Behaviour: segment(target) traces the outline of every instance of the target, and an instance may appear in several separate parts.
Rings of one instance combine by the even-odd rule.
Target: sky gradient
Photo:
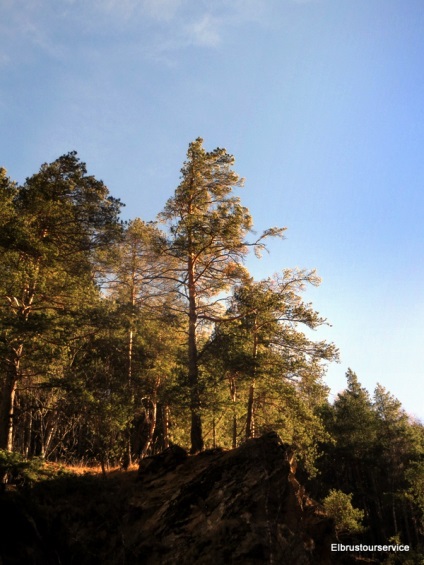
[[[350,366],[371,393],[378,381],[400,400],[407,412],[424,419],[422,384],[424,245],[424,5],[422,0],[237,0],[227,1],[167,0],[0,0],[2,16],[0,26],[0,163],[18,183],[37,171],[40,166],[75,148],[90,172],[107,183],[112,195],[126,203],[122,217],[153,220],[174,191],[189,142],[201,135],[208,150],[223,146],[236,157],[236,172],[247,179],[240,196],[253,215],[257,232],[271,226],[287,226],[286,240],[270,243],[270,253],[259,262],[250,258],[247,265],[258,279],[288,267],[316,268],[323,281],[320,287],[306,292],[306,298],[333,326],[317,331],[316,338],[333,340],[340,349],[341,363],[330,366],[326,380],[335,395],[345,387],[344,373]]]

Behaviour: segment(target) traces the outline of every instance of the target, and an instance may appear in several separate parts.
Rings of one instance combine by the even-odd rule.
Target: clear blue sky
[[[257,231],[275,225],[288,227],[286,241],[271,244],[271,254],[260,262],[248,261],[258,279],[286,267],[316,267],[324,282],[305,296],[333,325],[316,335],[334,341],[341,350],[341,364],[330,367],[327,379],[334,395],[345,387],[344,373],[349,365],[371,393],[378,381],[399,398],[408,412],[424,418],[423,380],[424,260],[424,1],[418,0],[73,0],[0,0],[0,162],[17,182],[36,172],[41,164],[75,148],[90,171],[108,185],[112,194],[125,202],[124,218],[154,219],[176,187],[188,143],[201,135],[207,149],[223,146],[236,157],[236,171],[247,180],[241,199],[251,210]]]

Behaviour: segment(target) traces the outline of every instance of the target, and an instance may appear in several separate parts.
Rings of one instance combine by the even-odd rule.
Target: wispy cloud
[[[10,62],[10,58],[7,54],[0,52],[0,67],[5,66]]]
[[[185,26],[185,31],[187,36],[188,42],[198,46],[211,47],[215,47],[220,44],[222,37],[222,22],[217,18],[209,14],[204,14],[204,15]]]
[[[54,36],[56,30],[55,21],[62,10],[54,10],[50,4],[44,0],[35,0],[29,4],[23,0],[16,0],[16,2],[5,2],[3,8],[0,24],[0,50],[3,54],[3,64],[10,64],[22,58],[27,59],[32,58],[38,50],[51,58],[60,59],[65,53],[64,43],[56,41]]]
[[[255,22],[259,24],[266,21],[270,6],[280,0],[231,0],[215,0],[211,2],[204,0],[92,0],[88,2],[84,0],[33,0],[29,4],[24,0],[3,0],[4,7],[0,24],[0,62],[3,66],[23,58],[32,57],[35,51],[53,59],[66,59],[79,48],[78,38],[95,49],[97,39],[103,40],[110,35],[114,41],[125,41],[126,48],[135,50],[141,55],[154,60],[173,64],[182,50],[195,46],[205,49],[215,49],[224,44],[231,31],[248,23]]]
[[[160,21],[171,22],[176,16],[178,12],[183,5],[183,0],[144,0],[142,3],[145,11],[147,15],[153,19]]]
[[[96,10],[111,18],[118,18],[119,22],[125,21],[129,27],[148,25],[154,36],[155,45],[150,45],[150,52],[155,46],[159,54],[169,50],[176,50],[195,45],[206,48],[215,48],[222,43],[229,29],[254,21],[259,23],[264,21],[267,9],[275,0],[265,3],[261,0],[216,0],[212,3],[206,0],[96,0]]]
[[[149,54],[154,57],[169,62],[170,58],[183,49],[194,46],[207,49],[215,49],[224,44],[228,35],[235,29],[253,21],[259,24],[266,21],[266,11],[263,1],[255,0],[235,0],[230,3],[224,0],[216,0],[212,3],[208,2],[199,2],[195,5],[190,1],[181,0],[170,18],[166,19],[167,26],[162,28],[156,37],[156,41],[149,46]]]
[[[185,0],[95,0],[94,7],[91,12],[106,15],[126,21],[134,22],[134,19],[142,18],[149,19],[159,22],[168,22],[172,21],[183,4]],[[90,9],[89,5],[86,9]],[[67,0],[72,2],[73,0]]]

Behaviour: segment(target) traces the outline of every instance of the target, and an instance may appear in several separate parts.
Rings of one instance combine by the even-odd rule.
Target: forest
[[[201,137],[190,143],[177,188],[153,223],[137,218],[124,222],[120,217],[122,202],[110,195],[105,183],[90,175],[75,151],[44,165],[21,185],[9,178],[5,169],[0,170],[0,469],[4,483],[11,480],[11,461],[41,461],[72,465],[99,465],[105,473],[112,466],[126,468],[177,443],[195,454],[213,448],[235,449],[249,439],[273,431],[292,448],[298,465],[297,472],[314,498],[334,517],[340,540],[345,534],[370,543],[406,543],[412,548],[407,556],[388,557],[387,563],[424,563],[424,426],[404,412],[401,403],[380,384],[371,394],[363,387],[353,369],[346,373],[346,389],[330,404],[325,379],[327,363],[338,362],[339,352],[335,344],[313,338],[314,331],[328,321],[303,298],[304,290],[321,282],[314,269],[284,268],[262,280],[254,280],[244,262],[251,251],[259,258],[271,238],[284,238],[285,228],[271,227],[259,235],[252,230],[253,218],[236,193],[244,183],[234,170],[234,157],[221,148],[206,152]]]

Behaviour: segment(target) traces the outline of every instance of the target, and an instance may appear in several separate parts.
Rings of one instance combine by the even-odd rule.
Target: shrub
[[[64,470],[52,469],[45,464],[44,460],[40,458],[26,459],[18,453],[0,450],[0,483],[4,484],[12,484],[21,487],[30,485],[41,480],[51,479],[63,474]]]
[[[361,533],[364,529],[361,523],[365,513],[361,510],[353,507],[351,502],[352,494],[346,494],[341,491],[332,489],[323,502],[325,510],[328,516],[334,519],[336,531],[336,535],[343,534]]]

